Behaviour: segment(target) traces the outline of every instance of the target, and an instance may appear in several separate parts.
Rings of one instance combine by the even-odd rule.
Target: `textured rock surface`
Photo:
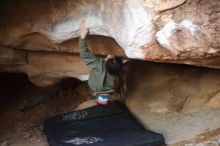
[[[130,73],[134,75],[129,78],[133,81],[130,81],[134,86],[128,98],[128,102],[131,98],[132,101],[131,104],[134,104],[134,107],[143,107],[143,109],[148,110],[152,112],[162,113],[171,112],[182,112],[186,113],[188,112],[192,112],[201,108],[220,108],[220,71],[216,69],[196,68],[191,66],[183,65],[180,66],[178,65],[162,64],[139,62],[131,62],[130,65],[133,71]],[[142,104],[138,106],[135,102],[138,104],[142,102]]]
[[[146,127],[162,133],[165,135],[167,143],[174,144],[182,141],[183,140],[189,140],[202,133],[203,133],[220,128],[220,119],[218,115],[220,114],[220,93],[220,71],[215,69],[200,68],[184,65],[176,65],[140,62],[131,62],[130,65],[133,71],[133,76],[131,81],[133,87],[127,97],[127,105],[131,110],[142,122]],[[206,136],[201,136],[201,142],[208,140],[212,141],[211,138],[220,135],[219,131],[211,136],[207,133]],[[200,140],[184,141],[182,144],[189,144],[198,143]]]
[[[219,21],[220,0],[158,0],[154,1],[148,0],[119,0],[115,1],[107,0],[80,0],[52,1],[54,0],[42,1],[31,0],[27,1],[23,0],[18,1],[8,0],[4,0],[0,2],[0,19],[5,21],[0,21],[0,62],[2,70],[19,71],[26,72],[33,82],[42,86],[49,85],[66,76],[79,77],[82,72],[85,74],[88,72],[85,68],[78,59],[68,60],[66,56],[78,52],[77,39],[79,32],[79,22],[81,18],[86,17],[88,26],[91,34],[107,36],[109,37],[99,37],[91,38],[91,46],[96,54],[103,55],[110,53],[118,55],[126,55],[130,58],[136,58],[145,60],[177,63],[181,63],[220,68],[220,47]],[[44,53],[54,58],[60,56],[57,60],[63,59],[62,63],[58,63],[56,66],[60,73],[55,73],[53,65],[44,63],[47,70],[39,70],[34,68],[38,63],[41,64],[41,54],[44,59],[45,57]],[[36,80],[40,77],[50,80],[43,82]],[[77,64],[77,68],[84,68],[80,71],[71,69]],[[70,64],[65,67],[63,64],[65,59],[65,64]],[[37,53],[38,55],[33,55],[36,51],[42,53]],[[34,63],[32,60],[40,60]],[[60,55],[54,55],[55,52]],[[76,61],[80,63],[71,62]],[[31,58],[35,56],[35,59]]]
[[[64,51],[57,52],[45,51],[42,50],[38,51],[18,49],[1,47],[0,50],[0,71],[17,72],[23,72],[27,74],[32,82],[39,86],[46,86],[57,83],[59,81],[63,78],[68,77],[74,77],[83,80],[87,79],[90,70],[85,65],[80,58],[78,54],[74,53],[67,53],[70,52],[68,49],[75,46],[71,51],[76,52],[78,49],[77,45],[78,43],[78,38],[70,42],[65,42],[64,47]],[[122,50],[111,38],[97,36],[95,37],[89,38],[89,47],[94,48],[93,52],[98,52],[99,55],[105,55],[105,53],[111,54],[113,52],[123,57],[124,53]],[[107,50],[101,50],[104,48],[110,48]]]

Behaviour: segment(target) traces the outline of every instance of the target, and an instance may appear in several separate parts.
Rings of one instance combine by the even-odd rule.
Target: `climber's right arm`
[[[91,68],[95,68],[101,65],[101,59],[97,58],[94,54],[91,53],[87,46],[87,42],[86,37],[88,33],[88,28],[85,27],[85,20],[81,20],[80,27],[80,31],[79,46],[80,57],[84,60],[85,64]]]

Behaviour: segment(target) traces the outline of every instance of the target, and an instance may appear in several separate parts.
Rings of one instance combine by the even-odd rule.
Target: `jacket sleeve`
[[[101,61],[102,60],[98,58],[93,54],[91,53],[87,46],[87,42],[86,39],[83,39],[79,38],[79,44],[80,52],[80,56],[84,61],[87,66],[93,69],[98,67],[102,65]]]

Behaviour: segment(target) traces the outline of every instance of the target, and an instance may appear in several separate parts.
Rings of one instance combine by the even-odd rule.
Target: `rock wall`
[[[0,66],[1,70],[15,72],[25,72],[34,83],[40,86],[46,86],[55,83],[62,78],[69,76],[78,78],[82,75],[87,74],[88,70],[75,54],[78,53],[77,37],[79,36],[79,23],[82,18],[87,18],[86,24],[90,31],[90,34],[97,35],[101,35],[106,37],[98,36],[91,38],[90,46],[95,54],[100,55],[114,54],[131,58],[153,61],[189,64],[216,68],[220,68],[219,46],[220,42],[219,26],[219,14],[220,4],[219,0],[158,0],[154,1],[146,0],[119,0],[115,1],[107,0],[76,0],[56,1],[52,0],[44,1],[28,0],[30,1],[21,0],[17,1],[11,0],[2,0],[0,3],[0,19],[5,20],[0,22]],[[40,67],[43,63],[45,67]]]
[[[192,145],[196,145],[206,146],[211,145],[216,146],[220,144],[219,137],[220,117],[218,116],[220,113],[220,71],[216,69],[202,68],[185,65],[176,65],[157,63],[148,63],[144,62],[130,62],[128,66],[132,69],[133,72],[130,81],[131,86],[127,96],[127,106],[144,125],[147,128],[164,134],[167,144],[172,144],[172,146]],[[200,134],[203,135],[196,136]]]
[[[186,113],[196,111],[200,109],[213,108],[220,108],[220,71],[215,69],[201,68],[184,65],[175,65],[154,63],[136,62],[130,62],[129,67],[133,70],[129,79],[130,80],[130,84],[135,85],[129,90],[128,97],[128,101],[131,100],[131,104],[135,107],[141,107],[145,110],[158,113],[177,112],[182,112]],[[141,103],[141,105],[136,105],[136,101],[137,104]]]
[[[62,51],[60,52],[42,51],[24,50],[20,50],[12,48],[0,48],[0,70],[10,72],[22,72],[26,73],[31,81],[35,84],[39,86],[47,86],[58,83],[62,79],[68,77],[74,77],[79,79],[84,80],[88,79],[88,75],[90,70],[83,62],[80,58],[78,54],[74,53],[70,53]],[[123,57],[124,53],[120,47],[110,38],[106,38],[99,36],[95,36],[97,37],[92,37],[88,38],[89,42],[89,47],[94,48],[93,52],[97,52],[101,55],[105,55],[105,53],[109,53],[114,52]],[[76,39],[71,42],[66,42],[65,46],[76,46],[73,51],[77,50],[78,39]],[[102,50],[102,48],[106,48],[107,46],[110,50]],[[102,42],[106,42],[103,45]],[[103,56],[98,56],[101,57]]]

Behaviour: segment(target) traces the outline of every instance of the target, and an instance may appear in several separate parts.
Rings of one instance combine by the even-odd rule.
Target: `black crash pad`
[[[47,137],[50,146],[72,146],[76,145],[81,146],[161,146],[165,145],[164,138],[161,134],[150,131],[143,128],[125,106],[121,103],[117,101],[114,101],[105,106],[99,105],[94,106],[86,109],[64,114],[53,117],[44,121],[44,131]]]

